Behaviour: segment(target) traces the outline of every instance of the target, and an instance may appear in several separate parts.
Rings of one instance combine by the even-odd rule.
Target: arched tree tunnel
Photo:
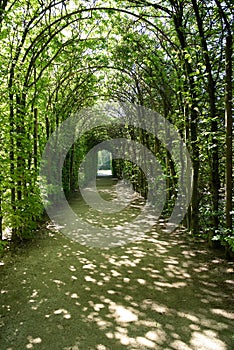
[[[15,3],[1,2],[0,7],[1,52],[2,67],[1,84],[2,104],[1,125],[1,140],[7,140],[1,151],[0,226],[1,236],[4,231],[10,229],[13,239],[26,237],[36,225],[43,212],[38,182],[41,159],[46,143],[54,131],[68,118],[86,108],[108,102],[130,103],[143,106],[159,113],[178,130],[190,153],[193,165],[193,180],[192,199],[184,223],[195,234],[199,234],[202,226],[211,243],[214,238],[227,245],[232,244],[232,236],[228,235],[232,227],[232,188],[230,179],[232,175],[231,144],[231,68],[231,3],[222,4],[216,0],[213,7],[208,4],[195,1],[169,1],[165,3],[142,1],[116,1],[112,2],[56,1]],[[63,168],[63,186],[66,194],[77,189],[77,170],[82,157],[95,145],[103,140],[119,136],[140,142],[159,158],[165,174],[167,198],[172,208],[176,199],[178,178],[177,169],[172,156],[156,136],[126,124],[125,127],[90,131],[75,143],[68,152]],[[143,196],[147,196],[147,183],[142,172],[133,163],[118,161],[115,167],[115,174],[121,177],[124,167],[135,187]],[[212,33],[207,36],[212,15],[214,19]],[[226,159],[220,157],[226,142]],[[84,119],[79,126],[88,125],[89,121]],[[226,100],[222,99],[224,88],[226,92]],[[217,236],[221,228],[225,234]],[[226,51],[226,62],[223,56]]]
[[[230,350],[234,348],[233,325],[234,314],[233,301],[234,246],[233,211],[233,9],[232,0],[87,0],[0,0],[0,252],[1,262],[0,348],[6,350],[30,349],[53,350]]]

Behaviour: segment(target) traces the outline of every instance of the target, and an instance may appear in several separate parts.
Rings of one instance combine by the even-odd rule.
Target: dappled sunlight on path
[[[99,177],[94,187],[93,182],[85,187],[83,193],[85,200],[79,193],[75,193],[73,197],[69,199],[70,207],[67,204],[54,207],[52,216],[56,226],[60,231],[71,239],[84,245],[92,247],[105,248],[111,248],[125,245],[126,244],[146,237],[146,233],[157,223],[163,207],[157,205],[153,205],[133,190],[133,188],[129,181],[125,180],[118,180],[110,177],[102,178]],[[171,224],[167,223],[168,227]],[[163,226],[166,229],[165,223]]]
[[[180,232],[169,237],[153,232],[144,241],[106,251],[85,248],[77,243],[69,241],[58,233],[46,235],[34,245],[20,251],[20,255],[7,257],[1,279],[2,288],[1,333],[1,349],[109,349],[163,349],[220,350],[231,349],[234,343],[233,332],[234,309],[232,303],[233,279],[233,265],[211,255],[208,251],[197,244],[188,244]]]
[[[234,271],[233,263],[226,261],[200,243],[190,241],[185,231],[181,229],[170,235],[161,232],[160,223],[142,239],[116,248],[106,249],[90,248],[70,240],[56,231],[51,224],[41,231],[37,240],[21,248],[17,252],[6,255],[1,266],[1,329],[0,348],[4,350],[32,349],[75,350],[118,350],[162,349],[175,350],[230,350],[234,348],[234,310],[233,299],[234,283],[233,279]]]

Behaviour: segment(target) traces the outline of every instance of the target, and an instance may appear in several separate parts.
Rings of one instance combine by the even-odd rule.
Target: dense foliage
[[[0,157],[0,234],[10,230],[13,239],[29,237],[44,212],[38,187],[38,172],[42,152],[50,135],[62,121],[83,108],[101,101],[126,101],[147,107],[158,112],[174,124],[185,141],[192,157],[194,172],[193,177],[194,185],[191,204],[185,222],[192,234],[205,234],[211,243],[215,240],[234,250],[233,218],[232,157],[232,83],[233,8],[232,1],[183,0],[95,1],[38,0],[4,1],[0,2],[0,36],[1,48],[0,59],[1,123],[0,138],[1,142]],[[68,153],[64,166],[64,189],[67,194],[77,187],[76,173],[80,162],[87,151],[98,142],[119,135],[140,141],[161,157],[167,179],[168,191],[168,211],[175,195],[176,175],[170,156],[156,138],[139,130],[131,130],[127,125],[125,129],[95,131],[82,137]],[[116,173],[126,173],[135,184],[135,188],[145,196],[148,192],[143,174],[132,163],[120,162],[116,166]]]

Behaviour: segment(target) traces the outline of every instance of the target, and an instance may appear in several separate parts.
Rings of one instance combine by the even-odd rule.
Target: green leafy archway
[[[142,105],[157,111],[170,121],[178,128],[192,155],[194,171],[194,187],[192,200],[186,223],[187,227],[195,234],[199,234],[202,228],[211,240],[213,236],[232,245],[232,114],[232,27],[231,2],[221,3],[217,0],[213,3],[192,1],[169,1],[165,2],[135,1],[111,1],[103,3],[98,1],[33,1],[20,2],[4,1],[0,2],[1,82],[1,119],[0,210],[0,233],[10,227],[14,237],[23,237],[33,230],[43,212],[37,181],[41,155],[51,133],[67,118],[83,108],[101,101],[112,100],[126,101]],[[129,138],[138,139],[156,154],[160,153],[166,169],[168,193],[169,197],[173,196],[176,174],[171,158],[156,139],[139,131],[126,128],[125,133]],[[74,155],[83,156],[95,138],[94,131],[88,143],[69,152],[64,168],[64,185],[67,191],[74,190],[75,184],[71,175],[77,165]],[[136,187],[143,195],[146,184],[141,176]],[[129,171],[135,177],[134,168]]]

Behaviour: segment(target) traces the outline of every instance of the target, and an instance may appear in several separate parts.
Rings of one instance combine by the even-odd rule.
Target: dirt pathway
[[[196,243],[189,240],[185,232],[180,230],[168,236],[157,228],[148,233],[143,240],[130,243],[126,245],[106,250],[84,246],[70,240],[55,230],[51,225],[40,230],[36,240],[12,253],[7,254],[2,261],[1,270],[0,350],[38,349],[43,350],[138,350],[142,349],[175,350],[234,350],[234,305],[233,301],[234,281],[234,263],[226,261],[215,252],[208,249],[202,242]]]

